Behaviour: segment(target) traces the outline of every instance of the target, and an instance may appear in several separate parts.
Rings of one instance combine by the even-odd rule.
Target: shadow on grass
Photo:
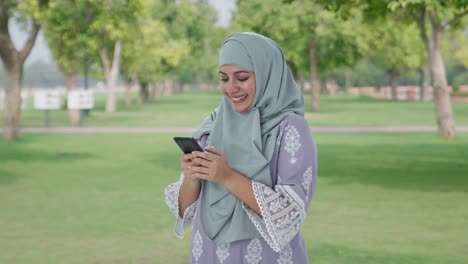
[[[435,143],[415,144],[410,143],[400,144],[347,144],[325,143],[319,145],[319,176],[333,179],[335,184],[342,184],[357,183],[375,185],[385,188],[433,192],[468,192],[468,144],[439,144]]]
[[[96,156],[90,153],[76,152],[49,152],[21,147],[16,146],[14,150],[6,148],[0,150],[0,164],[13,161],[16,162],[25,162],[48,161],[54,161],[58,160],[63,161],[76,161],[84,159],[92,159]]]
[[[417,255],[400,254],[384,252],[359,250],[348,247],[335,245],[326,243],[321,243],[318,247],[312,248],[309,247],[308,252],[310,263],[350,263],[381,264],[392,264],[396,263],[415,264],[423,263],[427,264],[464,263],[461,261],[442,259],[438,259],[431,256]]]
[[[0,169],[0,186],[5,185],[9,185],[14,183],[22,176],[19,176],[13,172],[2,169]]]

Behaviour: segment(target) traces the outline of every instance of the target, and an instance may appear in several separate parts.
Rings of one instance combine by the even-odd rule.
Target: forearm
[[[200,193],[201,184],[200,180],[188,179],[190,178],[185,177],[181,185],[179,192],[179,199],[178,197],[179,205],[179,216],[182,217],[186,209],[192,204],[197,201]]]
[[[255,212],[262,217],[260,209],[254,195],[252,185],[252,181],[244,176],[233,170],[231,176],[226,179],[222,184],[229,190],[238,198],[243,202],[251,209]]]

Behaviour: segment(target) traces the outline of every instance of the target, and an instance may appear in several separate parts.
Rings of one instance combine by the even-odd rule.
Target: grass
[[[163,190],[166,185],[178,178],[178,161],[179,151],[171,139],[173,134],[142,135],[38,135],[24,134],[20,141],[0,144],[0,263],[188,263],[190,235],[180,241],[172,235],[174,219],[165,206]],[[430,133],[381,134],[334,134],[316,133],[315,138],[318,143],[319,159],[319,178],[317,192],[302,231],[312,263],[421,263],[468,263],[468,206],[468,134],[460,134],[455,141],[445,141]]]
[[[144,105],[135,105],[129,108],[125,107],[122,93],[118,95],[118,111],[114,113],[108,113],[104,112],[105,98],[103,94],[96,94],[96,107],[91,112],[91,116],[85,116],[84,126],[109,127],[196,127],[203,118],[213,111],[220,101],[222,95],[218,92],[203,92],[195,90],[190,92],[186,92],[171,96],[163,96],[160,102],[154,102]],[[321,97],[321,111],[316,113],[311,111],[309,102],[310,98],[306,95],[306,117],[311,126],[388,126],[411,125],[428,125],[435,126],[434,105],[430,102],[381,101],[366,97],[347,95]],[[21,127],[44,127],[45,112],[33,110],[32,105],[31,97],[29,107],[21,113]],[[468,125],[468,103],[452,103],[455,118],[457,125]],[[51,127],[60,127],[67,126],[67,113],[63,110],[50,111]],[[4,122],[0,119],[0,126]]]

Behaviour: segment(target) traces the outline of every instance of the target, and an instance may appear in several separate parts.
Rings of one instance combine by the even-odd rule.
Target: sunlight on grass
[[[179,150],[172,140],[173,134],[153,135],[24,135],[18,142],[0,143],[0,263],[186,263],[189,255],[190,235],[179,241],[172,233],[175,218],[165,206],[163,190],[167,184],[177,179],[179,174],[178,164]],[[468,229],[468,209],[465,202],[468,198],[468,136],[461,134],[456,141],[446,141],[428,133],[376,134],[330,134],[316,133],[315,138],[318,143],[319,159],[319,176],[317,192],[302,230],[312,263],[468,263],[467,243]]]

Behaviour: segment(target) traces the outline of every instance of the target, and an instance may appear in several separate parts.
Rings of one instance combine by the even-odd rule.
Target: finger
[[[206,174],[204,175],[208,174],[209,170],[209,169],[205,167],[195,166],[191,166],[191,168],[195,173]]]
[[[193,157],[193,155],[189,153],[190,154],[186,154],[182,155],[182,158],[181,159],[185,161],[188,161],[192,159]]]
[[[210,167],[209,166],[210,161],[205,160],[207,159],[199,158],[194,158],[192,161],[193,165],[206,167]]]
[[[218,156],[222,156],[224,155],[223,152],[222,152],[214,147],[210,146],[210,147],[205,148],[205,150]]]
[[[207,152],[203,152],[196,151],[192,152],[192,153],[195,159],[195,157],[198,157],[204,159],[208,161],[213,161],[215,157],[214,157],[212,153]]]
[[[191,177],[196,178],[201,180],[205,180],[207,176],[206,174],[197,173],[193,173],[191,176]]]

